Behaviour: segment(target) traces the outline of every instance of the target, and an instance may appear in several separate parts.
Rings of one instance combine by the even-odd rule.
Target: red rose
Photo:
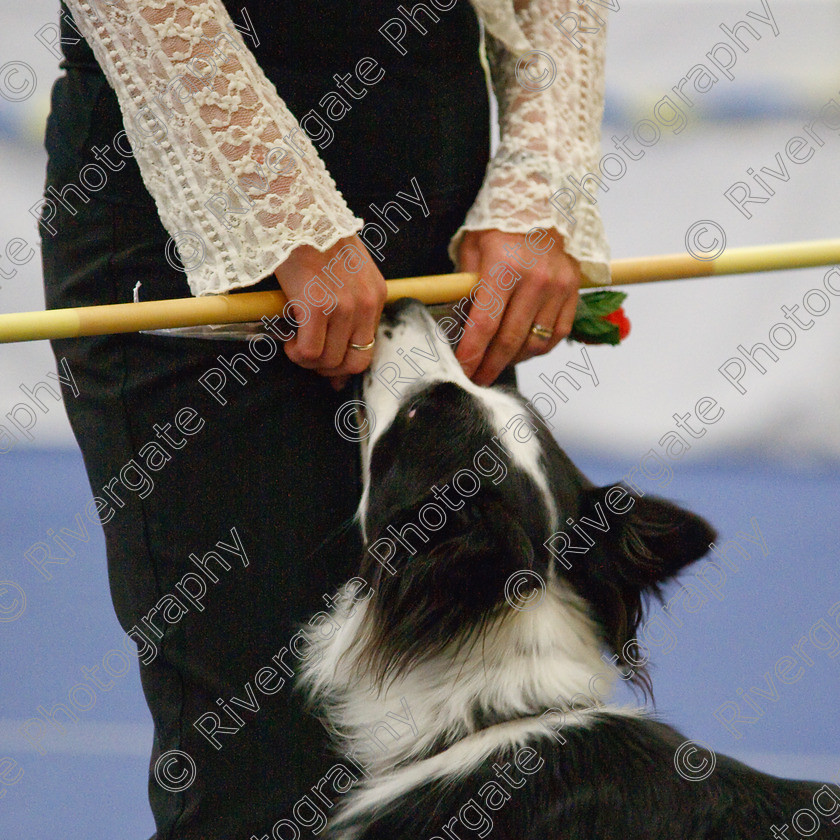
[[[630,322],[621,306],[618,309],[608,315],[602,317],[603,319],[617,326],[619,330],[619,340],[623,341],[630,332],[631,326]]]
[[[569,338],[587,344],[604,344],[617,345],[626,338],[630,331],[630,323],[621,305],[628,295],[615,290],[604,289],[582,293],[579,298],[572,331]]]

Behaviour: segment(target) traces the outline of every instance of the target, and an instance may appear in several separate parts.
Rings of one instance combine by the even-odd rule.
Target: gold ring
[[[534,323],[530,330],[531,333],[540,339],[547,340],[553,338],[553,332],[552,330],[538,324]]]
[[[362,345],[355,344],[351,342],[349,343],[349,347],[354,350],[364,352],[371,350],[375,344],[376,338],[374,337],[368,344]]]

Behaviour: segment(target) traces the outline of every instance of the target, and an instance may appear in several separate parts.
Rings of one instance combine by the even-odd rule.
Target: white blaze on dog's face
[[[369,453],[376,442],[388,428],[410,394],[422,390],[434,381],[450,380],[464,386],[471,384],[446,341],[438,335],[435,323],[423,305],[405,298],[383,311],[377,334],[373,364],[364,375],[364,398],[368,420],[374,427],[369,437],[362,441],[363,494],[359,510],[359,518],[364,532],[364,516],[370,483]]]
[[[458,421],[470,419],[469,413],[484,417],[489,433],[487,442],[500,460],[509,461],[528,475],[539,491],[548,521],[552,527],[556,524],[557,514],[554,500],[546,479],[537,425],[520,400],[505,391],[477,386],[467,378],[447,341],[439,333],[436,323],[424,305],[414,300],[405,299],[384,311],[378,331],[375,358],[364,379],[364,398],[369,418],[375,425],[371,435],[362,443],[363,491],[358,516],[365,537],[371,482],[371,452],[392,427],[396,417],[408,427],[422,406],[425,412],[434,401],[435,385],[450,383],[470,399],[459,417],[448,411],[449,423],[442,417],[435,433],[459,435]],[[423,441],[425,447],[442,456],[447,443],[451,446],[451,439],[437,437]],[[482,458],[488,465],[493,459],[488,452]]]
[[[377,593],[374,606],[376,633],[392,631],[391,644],[378,646],[377,653],[389,661],[383,668],[410,661],[420,645],[427,655],[446,646],[453,637],[463,637],[505,599],[506,580],[524,568],[536,573],[532,582],[551,578],[550,555],[541,546],[558,524],[557,489],[550,486],[543,452],[549,433],[528,411],[522,398],[502,389],[478,387],[465,376],[448,343],[436,332],[436,324],[422,304],[404,300],[382,314],[374,361],[364,380],[365,406],[374,427],[364,447],[364,488],[358,514],[366,544],[361,574]],[[528,581],[520,594],[527,595]]]

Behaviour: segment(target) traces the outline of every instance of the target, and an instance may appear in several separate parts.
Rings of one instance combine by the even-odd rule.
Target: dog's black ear
[[[710,543],[716,539],[716,533],[704,519],[664,499],[638,495],[621,486],[600,487],[581,490],[579,509],[574,531],[567,529],[566,534],[577,534],[578,543],[586,543],[555,555],[558,560],[558,571],[570,581],[592,606],[601,625],[605,643],[617,654],[619,662],[631,671],[633,681],[646,692],[650,692],[650,682],[644,667],[637,664],[642,661],[636,637],[642,618],[644,593],[661,598],[660,585],[708,552]]]
[[[616,579],[641,588],[653,588],[679,573],[683,568],[705,555],[716,538],[716,532],[703,518],[664,499],[636,494],[621,486],[613,486],[583,490],[580,513],[577,520],[581,528],[597,540],[603,550],[604,559],[610,568],[604,570]],[[603,523],[606,518],[608,529],[601,534],[587,527],[587,523]]]

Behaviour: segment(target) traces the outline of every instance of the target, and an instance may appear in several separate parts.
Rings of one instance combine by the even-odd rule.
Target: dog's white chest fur
[[[357,759],[371,772],[381,772],[411,758],[416,758],[475,733],[490,719],[502,720],[536,715],[567,698],[586,696],[592,676],[603,671],[608,685],[612,680],[611,670],[600,658],[600,646],[594,626],[579,598],[556,582],[549,583],[542,602],[532,609],[502,613],[475,642],[449,655],[447,651],[412,667],[410,671],[387,682],[380,692],[362,654],[365,612],[369,609],[369,600],[355,605],[345,592],[337,602],[332,616],[339,628],[330,638],[314,640],[299,680],[327,707],[330,725],[344,753]]]

